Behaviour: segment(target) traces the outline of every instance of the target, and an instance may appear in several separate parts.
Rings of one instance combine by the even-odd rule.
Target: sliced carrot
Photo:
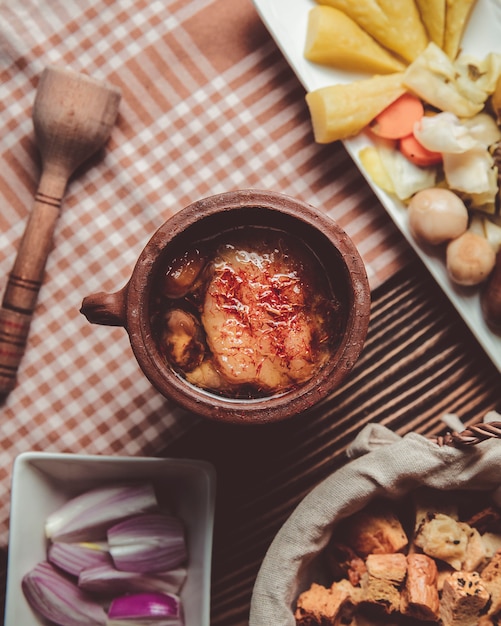
[[[413,132],[414,124],[422,118],[424,113],[424,109],[423,104],[420,99],[410,93],[405,93],[396,100],[380,113],[368,126],[377,136],[389,139],[400,139],[409,135]]]
[[[399,140],[399,148],[401,152],[408,160],[421,167],[427,167],[436,165],[442,162],[442,153],[431,151],[424,147],[416,138],[413,134],[411,134]]]

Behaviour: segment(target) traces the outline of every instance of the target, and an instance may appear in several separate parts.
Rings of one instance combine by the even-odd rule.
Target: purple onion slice
[[[167,571],[154,574],[147,574],[117,570],[112,564],[102,564],[82,570],[78,580],[79,587],[86,591],[99,594],[120,595],[127,593],[146,592],[157,592],[178,594],[186,579],[187,573],[186,568],[182,567]]]
[[[179,597],[173,594],[145,593],[140,594],[128,595],[113,599],[108,612],[108,621],[107,626],[127,626],[133,623],[136,626],[140,624],[156,626],[184,626],[181,603]]]
[[[49,562],[43,562],[38,564],[27,574],[22,579],[22,590],[28,602],[33,609],[48,620],[61,626],[106,626],[106,614],[103,608],[65,576],[58,572]]]
[[[98,541],[104,539],[108,528],[119,521],[141,513],[158,509],[158,504],[153,486],[148,483],[137,483],[99,487],[88,491],[68,501],[46,519],[45,528],[46,537],[54,541],[77,542],[84,541]]]
[[[144,514],[124,521],[114,526],[108,530],[107,537],[110,553],[116,568],[121,570],[145,573],[154,573],[174,569],[184,564],[187,559],[187,550],[183,524],[180,519],[172,515],[158,514]]]

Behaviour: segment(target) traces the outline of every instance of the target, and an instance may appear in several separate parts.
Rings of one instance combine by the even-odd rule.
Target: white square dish
[[[170,510],[185,523],[189,559],[187,580],[181,591],[186,626],[210,626],[210,581],[215,498],[215,471],[211,464],[197,460],[100,456],[30,452],[19,455],[14,462],[12,485],[6,606],[4,626],[39,626],[45,622],[34,613],[25,599],[21,586],[22,577],[39,562],[45,559],[47,545],[44,533],[45,518],[69,499],[91,488],[119,481],[134,480],[150,481],[155,486],[161,509]]]

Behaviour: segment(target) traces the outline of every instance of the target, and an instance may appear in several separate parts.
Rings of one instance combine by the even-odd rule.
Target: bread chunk
[[[384,504],[380,503],[353,515],[344,529],[346,541],[357,553],[364,558],[371,554],[386,554],[402,551],[408,544],[408,540],[401,523],[396,514]]]
[[[407,576],[404,590],[403,591],[400,611],[405,615],[425,621],[438,621],[440,608],[437,584],[438,573],[435,561],[429,557],[423,554],[411,554],[407,556]]]
[[[489,593],[483,584],[482,580],[477,572],[468,572],[460,571],[452,573],[444,583],[440,612],[440,616],[444,626],[477,626],[482,611],[489,601]]]
[[[465,559],[468,542],[468,536],[463,525],[451,517],[445,514],[438,513],[430,517],[421,524],[414,539],[414,544],[422,549],[424,553],[431,557],[443,560],[456,570],[460,570]]]
[[[355,606],[358,600],[359,589],[355,589],[347,580],[333,583],[330,589],[315,583],[298,597],[296,608],[295,617],[297,626],[336,626],[350,622],[353,616]]]
[[[494,556],[497,551],[501,549],[501,534],[490,532],[486,532],[481,535],[481,540],[483,544],[486,555],[486,558],[490,559]]]
[[[366,605],[371,605],[383,610],[387,614],[395,613],[399,610],[400,604],[400,591],[396,585],[392,582],[384,579],[371,578],[368,576],[362,579],[362,589],[363,593],[362,602]]]
[[[398,585],[402,583],[406,575],[407,569],[407,559],[403,553],[395,553],[393,554],[372,554],[367,557],[366,562],[366,566],[369,577],[387,580]]]
[[[339,543],[333,539],[328,546],[326,550],[326,560],[330,571],[335,581],[346,577],[354,586],[359,586],[362,575],[366,572],[366,566],[364,560],[355,553],[354,550],[345,544]]]
[[[467,535],[467,544],[461,569],[472,572],[478,570],[484,562],[487,557],[486,547],[478,530],[465,523],[460,523]]]
[[[481,578],[484,585],[491,597],[491,601],[488,612],[489,615],[494,615],[501,611],[501,550],[499,550],[481,572]]]
[[[372,554],[368,556],[366,561],[367,575],[363,577],[361,582],[362,592],[362,602],[383,609],[385,613],[389,614],[397,612],[400,606],[400,588],[406,574],[407,568],[407,561],[405,555],[401,553],[396,553],[392,554]]]

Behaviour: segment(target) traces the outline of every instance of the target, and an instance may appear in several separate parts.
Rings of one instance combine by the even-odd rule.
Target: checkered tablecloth
[[[100,291],[115,292],[127,282],[138,255],[154,231],[173,213],[200,197],[240,188],[272,189],[303,199],[338,221],[356,243],[366,264],[372,288],[379,285],[406,262],[407,247],[341,145],[315,146],[302,88],[260,20],[250,0],[24,0],[20,2],[0,2],[0,288],[3,292],[39,181],[40,165],[33,135],[31,110],[39,77],[46,65],[64,66],[113,83],[123,91],[119,117],[103,157],[91,160],[69,183],[16,387],[0,407],[0,543],[7,544],[11,469],[16,455],[29,450],[125,455],[156,455],[197,420],[169,403],[153,389],[137,367],[125,329],[90,325],[78,311],[84,296]]]

